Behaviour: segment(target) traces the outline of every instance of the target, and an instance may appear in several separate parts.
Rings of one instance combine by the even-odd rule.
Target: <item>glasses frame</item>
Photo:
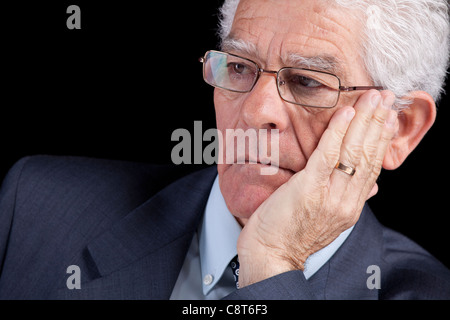
[[[262,73],[273,74],[276,78],[277,90],[279,95],[282,100],[293,104],[302,106],[306,107],[317,108],[329,109],[333,108],[338,104],[340,97],[341,92],[348,92],[362,90],[368,90],[372,89],[379,90],[385,89],[381,86],[342,86],[340,78],[336,75],[332,73],[324,71],[312,69],[305,68],[289,67],[284,67],[276,71],[263,69],[255,62],[249,59],[233,54],[226,52],[214,50],[208,50],[203,57],[199,58],[199,62],[203,63],[203,78],[206,83],[214,87],[223,89],[228,91],[240,93],[246,93],[251,92],[259,79]],[[299,103],[294,102],[284,99],[280,91],[280,84],[281,82],[279,76],[280,72],[287,69],[302,70],[314,72],[331,75],[337,79],[339,84],[338,88],[330,88],[336,90],[338,94],[336,102],[333,106],[328,107],[307,105]],[[257,73],[255,78],[249,90],[236,90],[230,89],[209,83],[206,79],[205,72],[205,64],[207,55],[212,52],[212,53],[216,53],[223,54],[245,60],[253,64],[257,67]]]

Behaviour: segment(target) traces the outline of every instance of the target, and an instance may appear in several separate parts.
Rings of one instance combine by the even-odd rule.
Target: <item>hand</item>
[[[303,266],[308,256],[328,245],[344,231],[357,222],[365,202],[377,192],[376,180],[380,174],[385,153],[398,125],[397,113],[391,109],[395,98],[392,92],[371,90],[361,95],[354,107],[344,107],[336,111],[304,169],[293,176],[290,180],[275,191],[253,214],[246,224],[238,240],[238,252],[240,263],[239,283],[241,288],[281,273],[293,270],[303,270]],[[357,170],[353,176],[335,169],[335,165],[338,161]]]

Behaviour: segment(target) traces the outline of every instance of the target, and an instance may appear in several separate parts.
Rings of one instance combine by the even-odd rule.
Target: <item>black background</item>
[[[176,142],[171,142],[171,133],[178,128],[186,128],[192,132],[194,120],[203,120],[203,131],[216,126],[212,100],[213,90],[202,81],[199,59],[206,50],[216,48],[217,7],[221,4],[220,0],[161,2],[125,1],[21,1],[1,5],[2,48],[0,130],[1,147],[0,180],[17,160],[26,155],[44,154],[84,156],[156,163],[171,163],[170,153]],[[381,222],[413,239],[450,267],[449,243],[449,211],[447,207],[449,175],[449,132],[448,127],[450,96],[445,96],[439,106],[436,124],[400,169],[390,172],[384,170],[379,180],[380,191],[376,197],[370,200],[370,205]],[[67,6],[77,4],[81,9],[81,30],[68,30],[66,26]]]

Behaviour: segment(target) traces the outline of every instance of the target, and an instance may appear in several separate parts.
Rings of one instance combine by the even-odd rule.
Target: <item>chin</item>
[[[251,216],[257,209],[271,194],[271,192],[269,192],[262,187],[248,184],[242,186],[230,191],[222,192],[226,203],[228,208],[233,215],[237,218],[244,219],[249,219]]]
[[[230,165],[218,165],[219,183],[222,194],[229,210],[236,217],[242,219],[249,219],[256,210],[271,194],[283,184],[288,181],[290,177],[294,174],[292,171],[280,168],[276,174],[272,175],[261,175],[261,168],[265,165],[255,164],[234,164]]]

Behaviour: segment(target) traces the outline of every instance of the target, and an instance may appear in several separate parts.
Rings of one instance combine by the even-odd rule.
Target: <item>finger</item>
[[[356,170],[355,174],[360,174],[358,166],[363,153],[365,139],[375,113],[379,111],[382,98],[380,92],[375,90],[370,90],[360,97],[354,107],[356,111],[356,114],[351,124],[343,141],[339,162]],[[331,177],[331,182],[333,186],[333,192],[336,197],[342,197],[345,193],[349,183],[353,178],[353,176],[339,170],[334,170]],[[359,191],[355,198],[359,199]],[[362,183],[361,188],[362,190],[363,185]]]
[[[375,158],[371,161],[369,169],[369,176],[366,180],[366,185],[364,189],[361,194],[361,200],[366,201],[368,196],[365,195],[371,192],[370,191],[381,173],[382,165],[387,149],[395,134],[398,123],[398,113],[394,110],[390,110],[387,118],[383,126],[383,130],[379,139],[378,149]]]
[[[390,139],[390,127],[387,126],[387,122],[391,114],[395,117],[396,113],[391,109],[395,101],[395,95],[389,91],[382,91],[382,101],[376,110],[369,125],[362,150],[362,155],[359,163],[356,169],[358,173],[355,178],[351,183],[351,192],[356,197],[366,199],[381,170],[381,164],[378,162],[377,157],[383,157]],[[361,194],[356,191],[361,189]]]
[[[379,188],[378,189],[378,185],[379,184],[375,183],[366,199],[364,200],[366,201],[375,196],[378,192]]]
[[[340,162],[345,164],[354,168],[358,166],[360,159],[362,155],[362,151],[366,135],[374,114],[382,99],[381,98],[381,93],[375,90],[370,90],[359,98],[354,107],[356,111],[355,117],[351,124],[345,137],[341,149]]]
[[[305,174],[308,184],[316,186],[323,186],[328,184],[330,177],[339,158],[341,146],[345,135],[351,122],[355,115],[355,110],[351,107],[344,107],[335,112],[331,119],[327,128],[322,135],[322,136],[317,147],[310,157],[303,171],[300,171]]]
[[[387,125],[387,122],[390,116],[394,116],[396,113],[391,109],[395,101],[395,95],[390,91],[384,91],[381,93],[382,97],[382,101],[376,110],[370,123],[364,142],[362,150],[362,155],[358,168],[361,172],[364,179],[364,174],[369,175],[371,174],[375,164],[375,160],[379,152],[383,150],[384,146],[383,142],[387,142],[381,138],[387,138],[386,134],[390,133],[390,129]]]
[[[360,154],[352,154],[353,159],[347,160],[356,164],[355,169],[355,174],[352,176],[337,176],[339,170],[335,170],[332,177],[333,189],[334,196],[341,196],[341,207],[346,208],[345,212],[347,213],[348,225],[352,225],[358,221],[360,213],[364,204],[371,195],[376,193],[377,190],[375,186],[378,175],[376,167],[381,166],[377,161],[378,156],[384,157],[388,142],[393,137],[389,134],[390,130],[387,126],[387,120],[391,112],[391,108],[395,98],[394,94],[389,91],[382,91],[381,98],[368,123],[363,123],[366,118],[360,117],[361,123],[352,126],[356,119],[352,123],[342,146],[342,150],[350,150],[346,147],[352,145],[354,149],[357,142],[362,144],[356,148]],[[350,131],[355,135],[359,135],[359,137],[350,137]],[[366,112],[367,117],[371,112]]]

